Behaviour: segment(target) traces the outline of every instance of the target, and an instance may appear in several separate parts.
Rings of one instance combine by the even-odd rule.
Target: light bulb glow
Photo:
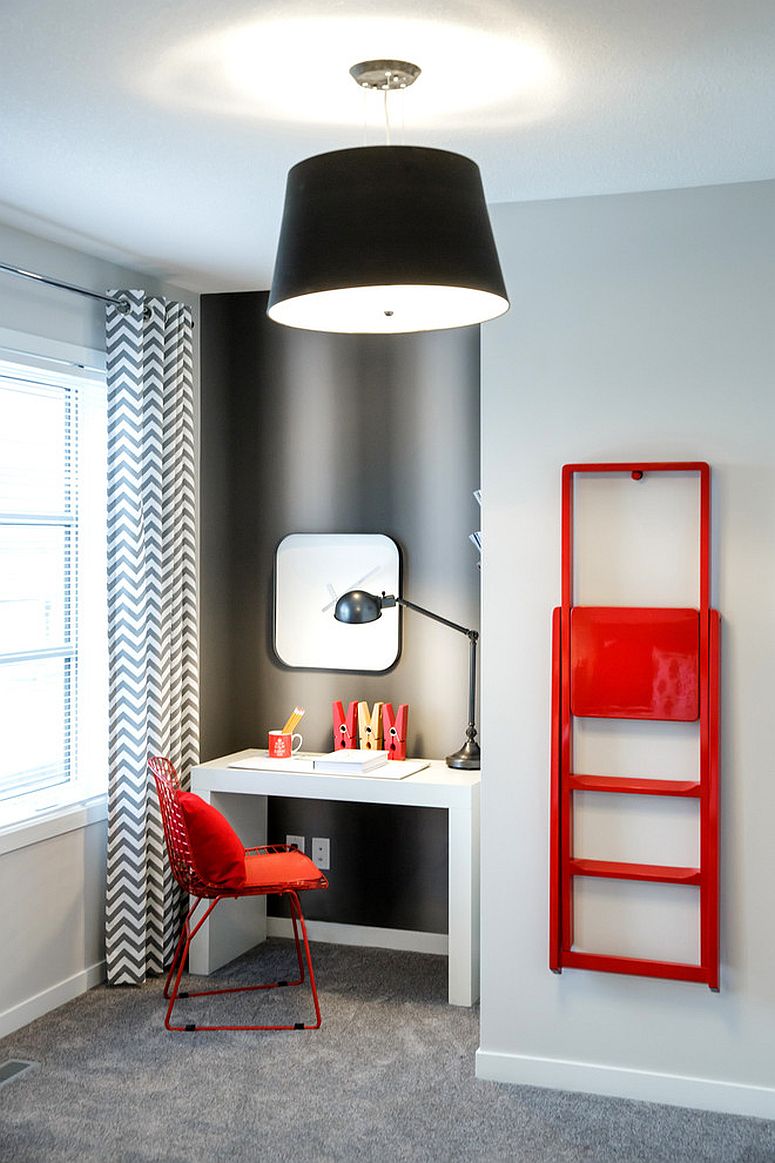
[[[498,294],[462,287],[429,285],[394,285],[341,288],[299,296],[275,303],[268,311],[269,318],[278,323],[302,329],[329,332],[390,334],[445,329],[481,323],[504,314],[509,308],[509,302]]]
[[[147,80],[157,99],[228,115],[282,122],[352,126],[357,120],[350,68],[354,62],[371,59],[416,60],[423,74],[412,88],[411,120],[417,129],[475,124],[478,112],[487,111],[489,123],[540,117],[561,93],[559,70],[537,36],[517,31],[401,16],[377,17],[353,10],[350,14],[269,16],[263,20],[227,28],[185,41],[164,54],[154,75]]]

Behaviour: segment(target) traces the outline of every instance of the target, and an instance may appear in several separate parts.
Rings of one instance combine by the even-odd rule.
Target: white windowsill
[[[0,827],[0,856],[107,819],[107,795],[103,793],[85,800],[53,806],[50,810],[26,819]]]

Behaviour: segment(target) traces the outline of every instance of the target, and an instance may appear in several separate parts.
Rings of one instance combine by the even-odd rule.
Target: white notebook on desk
[[[265,752],[231,761],[228,766],[232,768],[267,771],[285,772],[289,774],[334,774],[330,772],[316,772],[314,766],[315,760],[323,760],[329,757],[324,755],[300,754],[289,759],[270,759]],[[346,770],[346,765],[342,765],[343,769],[335,774],[360,778],[398,780],[414,774],[430,766],[430,760],[397,760],[387,762],[378,768],[365,774]]]
[[[388,752],[384,750],[363,749],[365,750],[343,748],[317,757],[313,761],[314,771],[330,774],[372,774],[388,764]]]

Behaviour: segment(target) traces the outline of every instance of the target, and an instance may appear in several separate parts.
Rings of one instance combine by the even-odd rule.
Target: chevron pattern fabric
[[[107,980],[112,984],[138,984],[169,964],[182,920],[184,901],[170,874],[157,800],[148,787],[147,761],[150,754],[168,755],[185,782],[198,758],[198,656],[192,342],[191,308],[137,291],[115,291],[132,304],[129,313],[107,307],[108,453],[108,623],[109,645],[109,800],[106,935]]]

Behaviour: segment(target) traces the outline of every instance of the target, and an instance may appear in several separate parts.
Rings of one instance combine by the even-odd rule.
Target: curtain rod
[[[7,273],[96,299],[112,304],[124,313],[128,312],[131,307],[130,303],[125,299],[115,296],[104,295],[78,286],[4,263],[0,263],[0,270]]]

